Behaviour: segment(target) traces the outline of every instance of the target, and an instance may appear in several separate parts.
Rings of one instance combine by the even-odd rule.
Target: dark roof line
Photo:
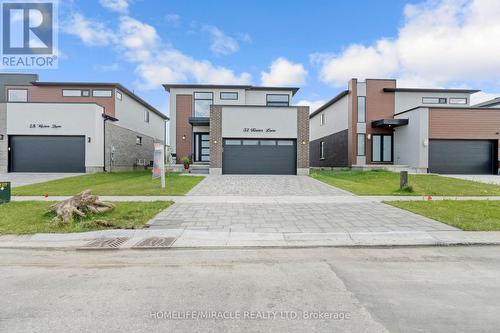
[[[309,117],[310,119],[312,118],[325,109],[335,103],[343,97],[349,94],[349,90],[346,90],[339,93],[339,94],[323,105],[312,113],[311,113]]]
[[[473,106],[476,107],[486,107],[490,105],[493,105],[500,104],[500,97],[499,97],[479,103]]]
[[[228,89],[234,89],[257,90],[291,90],[294,96],[300,88],[296,87],[275,87],[277,86],[271,87],[258,86],[246,85],[229,85],[207,84],[162,84],[166,91],[170,92],[170,89],[181,88],[198,88],[215,89],[219,88]]]
[[[483,111],[485,110],[500,111],[500,108],[488,108],[482,107],[468,106],[464,107],[460,106],[419,106],[394,114],[394,116],[402,114],[422,108],[433,109],[444,109],[465,110],[472,110]]]
[[[436,92],[438,93],[442,92],[463,93],[475,93],[480,91],[481,90],[471,89],[437,89],[415,88],[383,88],[384,93],[385,92]]]
[[[110,87],[117,88],[125,93],[130,97],[162,118],[166,120],[170,119],[164,114],[144,100],[128,89],[119,83],[113,83],[91,82],[44,82],[36,81],[31,83],[35,86],[59,86],[82,87]]]

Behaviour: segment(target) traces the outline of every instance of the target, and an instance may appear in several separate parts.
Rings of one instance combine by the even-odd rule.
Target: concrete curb
[[[0,235],[0,248],[72,250],[80,249],[85,244],[92,240],[105,238],[128,237],[128,241],[117,249],[130,249],[139,242],[150,237],[172,237],[176,239],[169,249],[244,248],[267,248],[336,247],[390,247],[423,246],[500,245],[500,232],[465,232],[461,231],[409,232],[332,233],[275,233],[211,232],[174,229],[166,230],[144,230],[109,230],[70,234],[38,234],[27,236]]]

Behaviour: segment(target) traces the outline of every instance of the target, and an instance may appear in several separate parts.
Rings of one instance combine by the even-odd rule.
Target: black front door
[[[194,161],[197,162],[209,162],[210,160],[210,138],[209,133],[194,133]]]
[[[386,135],[372,134],[372,162],[377,163],[388,163],[393,162],[393,139],[392,135]]]

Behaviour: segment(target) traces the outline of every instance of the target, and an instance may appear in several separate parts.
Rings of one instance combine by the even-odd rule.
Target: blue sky
[[[500,0],[446,0],[412,1],[385,0],[333,1],[329,0],[293,1],[208,1],[194,0],[172,1],[148,0],[65,0],[60,2],[59,12],[61,29],[59,39],[60,56],[59,70],[39,70],[41,80],[70,81],[99,81],[120,82],[163,111],[167,112],[167,96],[160,83],[248,83],[258,85],[298,85],[302,88],[295,98],[296,103],[309,104],[314,108],[344,89],[349,78],[384,77],[400,79],[399,86],[473,87],[486,91],[476,98],[482,100],[496,96],[500,89],[500,47],[494,41],[500,40]]]

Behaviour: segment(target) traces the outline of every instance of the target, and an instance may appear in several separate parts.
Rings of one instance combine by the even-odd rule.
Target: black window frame
[[[193,94],[193,117],[197,117],[196,114],[196,101],[199,100],[208,100],[212,102],[211,105],[214,105],[214,93],[209,91],[194,91]],[[211,94],[212,98],[211,99],[203,98],[196,98],[196,94]],[[210,108],[209,108],[207,117],[209,116],[210,112]]]
[[[290,105],[290,95],[288,94],[266,94],[266,106],[272,106],[285,107],[289,107]],[[285,96],[288,98],[286,103],[288,104],[284,105],[285,102],[269,102],[268,98],[270,97],[268,96]]]
[[[429,105],[437,105],[446,104],[448,103],[448,99],[445,97],[422,97],[422,104]],[[424,99],[437,99],[438,101],[439,102],[435,103],[424,102]]]
[[[382,164],[386,163],[393,163],[394,161],[394,135],[392,134],[372,134],[371,137],[371,162],[374,163],[378,163]],[[389,161],[384,161],[383,158],[384,146],[384,142],[383,137],[384,137],[387,136],[391,137],[391,160]],[[373,157],[374,145],[374,137],[375,137],[377,136],[381,137],[380,144],[380,154],[381,160],[379,161],[375,161]]]
[[[93,89],[92,92],[92,97],[95,98],[112,98],[113,96],[113,89]],[[105,93],[109,92],[110,94],[109,96],[105,95],[106,96],[96,96],[95,93],[96,92],[100,93],[107,92]]]
[[[448,99],[448,103],[454,105],[467,105],[468,103],[468,98],[466,97],[451,97]],[[453,103],[452,100],[465,100],[465,103]]]
[[[319,156],[320,160],[325,160],[325,143],[324,141],[320,141],[319,150]]]
[[[361,156],[366,156],[366,134],[364,133],[358,133],[357,135],[356,148],[356,152],[357,156],[363,157]],[[360,136],[363,136],[363,149],[364,147],[362,154],[360,154],[359,148]]]
[[[239,95],[238,92],[222,91],[219,94],[220,101],[221,100],[237,100],[239,99]],[[235,94],[236,98],[223,98],[223,94]]]
[[[136,145],[142,145],[142,138],[143,140],[142,136],[136,136]]]
[[[366,96],[357,96],[357,106],[356,111],[357,111],[356,115],[357,119],[357,123],[366,123]],[[363,117],[363,121],[360,121],[359,117],[360,113],[360,111],[359,107],[360,103],[359,104],[360,99],[364,100],[363,106],[364,104]]]

